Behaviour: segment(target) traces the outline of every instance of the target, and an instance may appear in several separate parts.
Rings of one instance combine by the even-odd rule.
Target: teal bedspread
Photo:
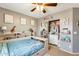
[[[20,40],[6,43],[0,43],[0,55],[3,56],[31,56],[32,55],[44,47],[44,43],[40,41],[33,39],[27,39],[23,40]]]

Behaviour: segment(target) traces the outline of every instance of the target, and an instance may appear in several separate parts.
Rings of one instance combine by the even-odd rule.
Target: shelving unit
[[[69,24],[70,19],[67,17],[63,18],[65,19],[60,20],[60,26],[61,24],[60,29],[61,27],[60,36],[60,46],[59,47],[63,50],[68,52],[72,52],[72,27],[71,26],[72,22],[70,23]]]

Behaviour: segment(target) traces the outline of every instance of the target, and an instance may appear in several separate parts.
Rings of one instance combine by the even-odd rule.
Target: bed
[[[47,47],[47,39],[37,37],[29,36],[31,37],[26,37],[14,39],[2,41],[0,43],[0,56],[40,56],[44,55],[47,51],[48,50]]]

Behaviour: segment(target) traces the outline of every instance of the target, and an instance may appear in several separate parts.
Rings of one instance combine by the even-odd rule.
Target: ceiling
[[[46,7],[44,8],[48,11],[46,12],[48,13],[44,14],[41,12],[36,11],[34,12],[30,12],[31,9],[35,7],[36,6],[30,3],[0,3],[0,7],[12,10],[13,11],[14,11],[27,15],[38,18],[44,17],[44,16],[58,12],[63,10],[66,9],[74,7],[79,7],[79,3],[57,3],[59,4],[55,7]]]

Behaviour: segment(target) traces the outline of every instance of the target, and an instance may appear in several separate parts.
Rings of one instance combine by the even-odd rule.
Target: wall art
[[[5,20],[4,18],[5,22],[5,23],[9,23],[12,24],[13,22],[13,15],[7,14],[5,14]]]

